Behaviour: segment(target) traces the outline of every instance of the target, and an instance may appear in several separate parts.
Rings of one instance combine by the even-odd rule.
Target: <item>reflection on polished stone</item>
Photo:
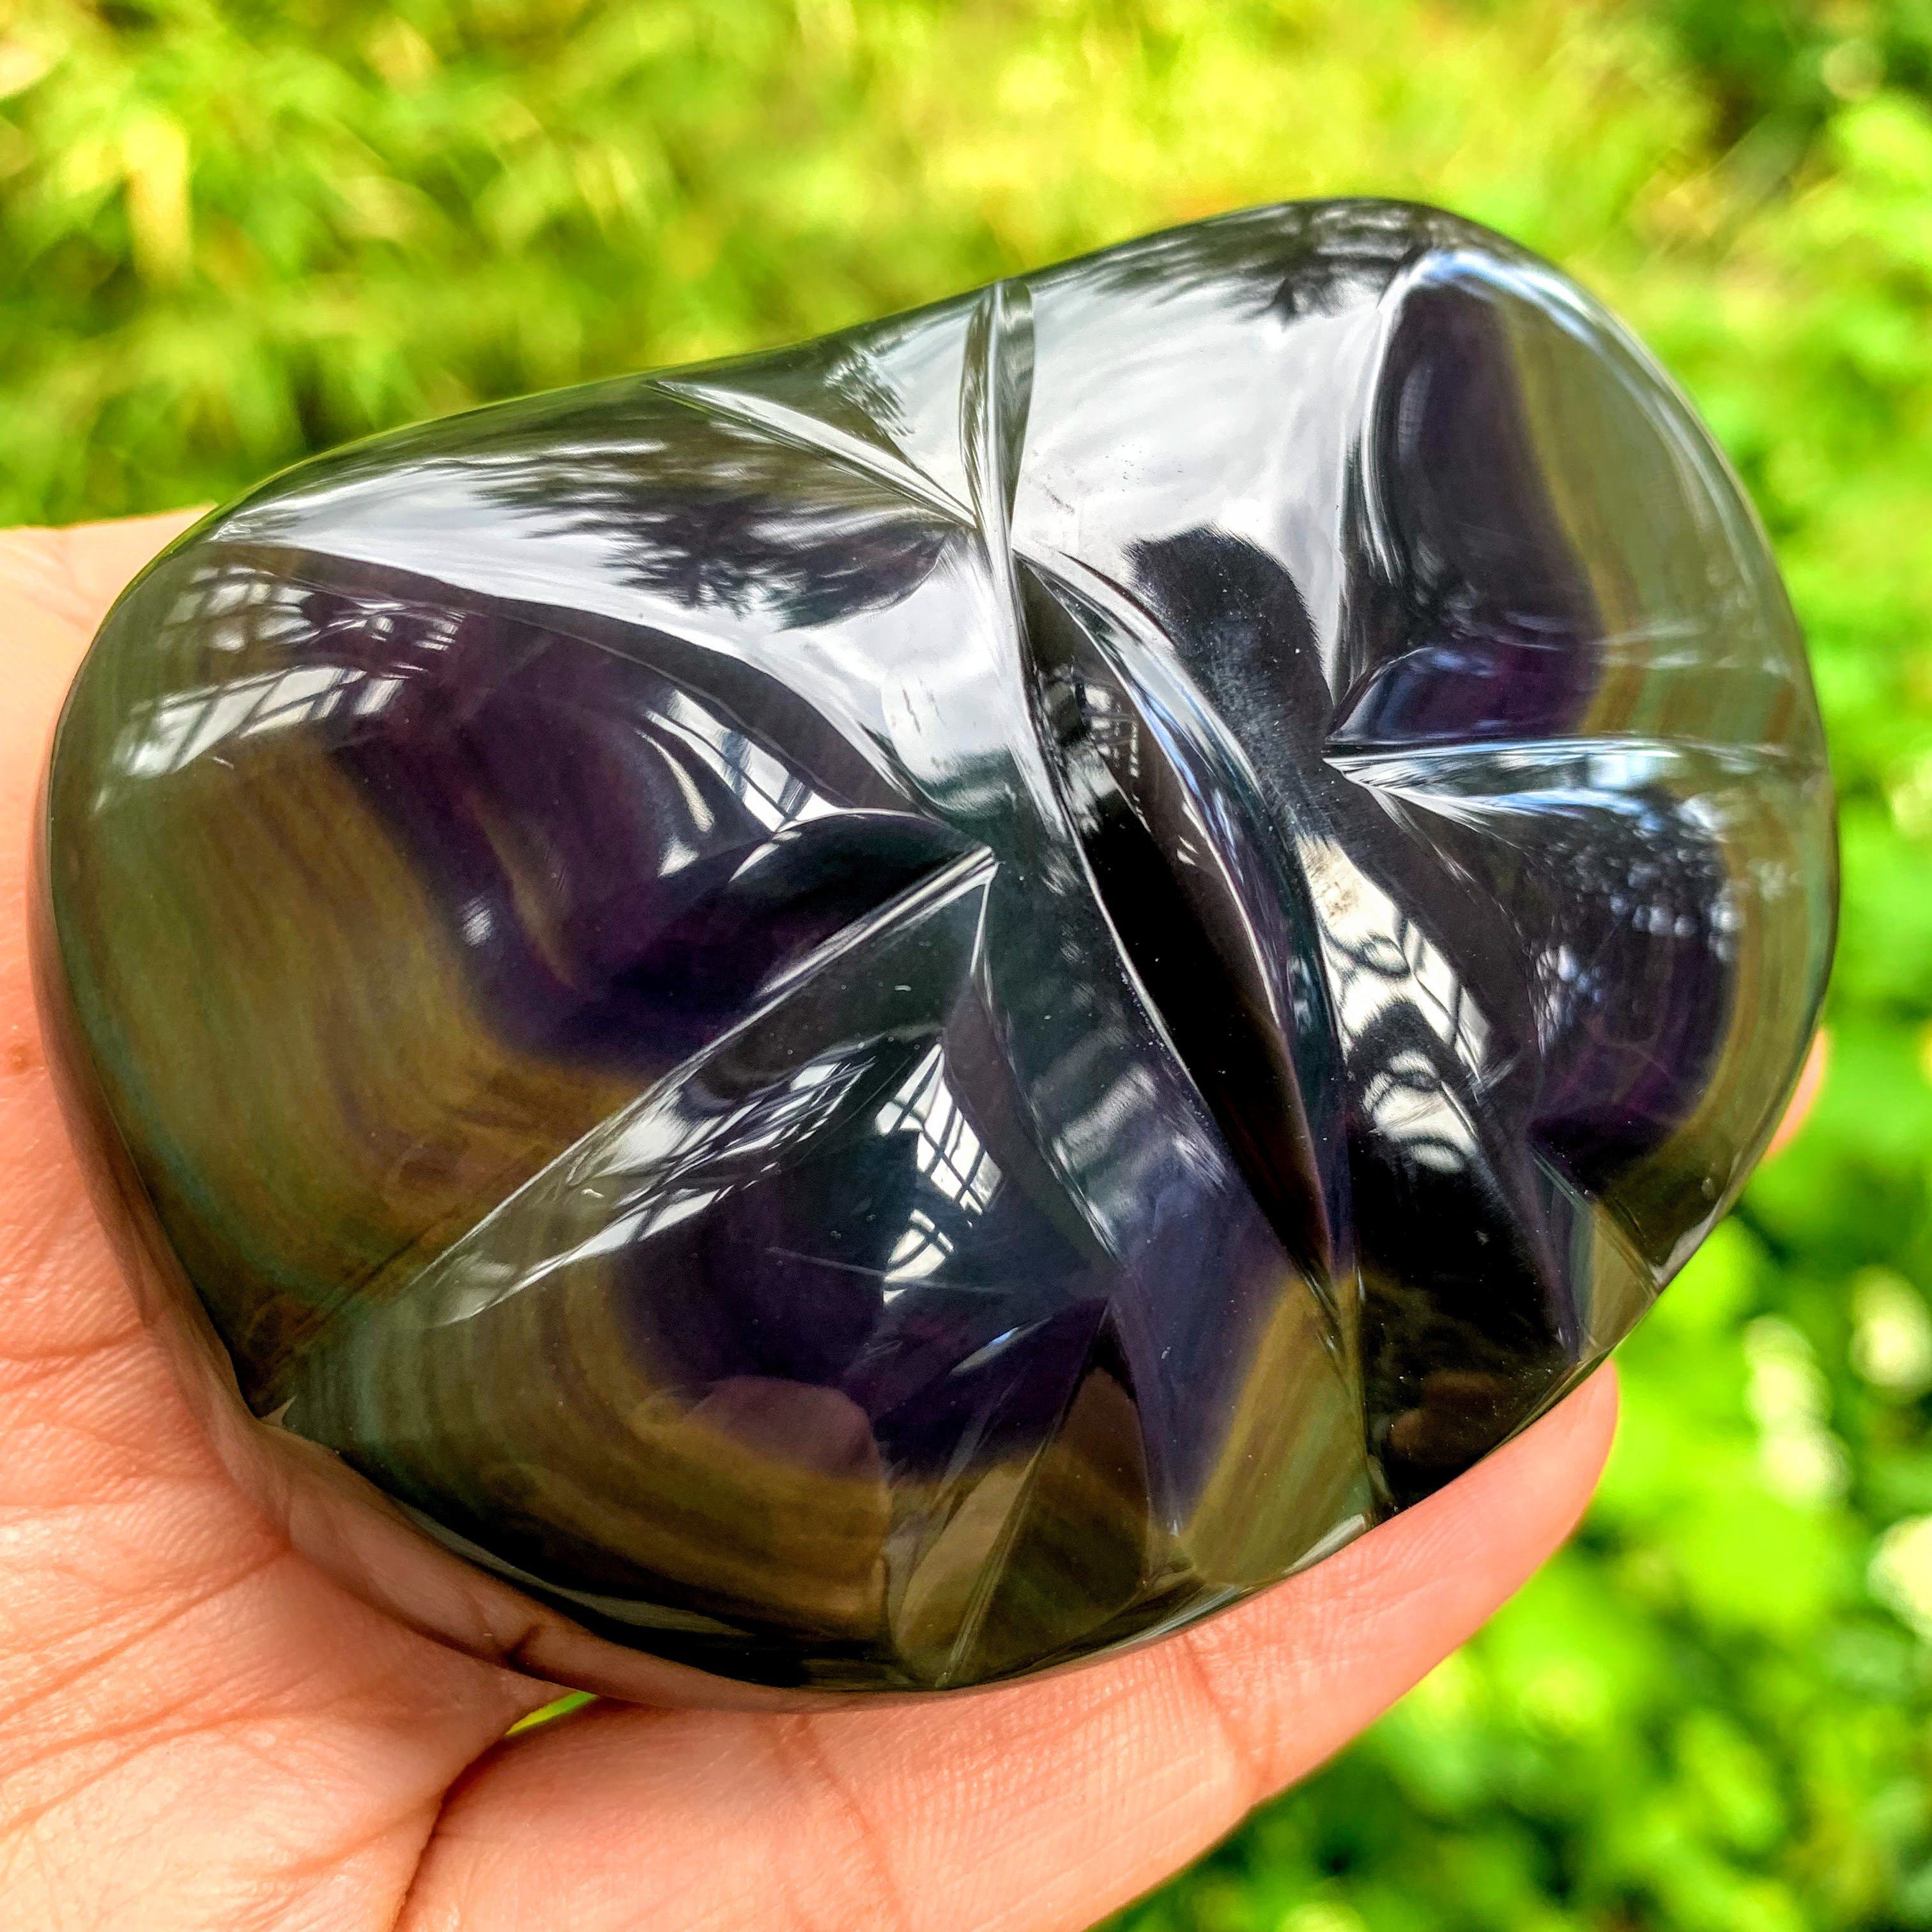
[[[772,1686],[860,1689],[966,1686],[1089,1655],[1239,1599],[1442,1485],[1553,1400],[1623,1334],[1733,1198],[1787,1093],[1814,1020],[1834,926],[1834,821],[1817,715],[1787,601],[1737,484],[1682,400],[1627,334],[1568,281],[1496,236],[1426,209],[1344,202],[1269,208],[1171,232],[792,350],[500,405],[350,448],[283,475],[176,544],[118,603],[76,682],[51,766],[45,957],[76,1109],[183,1335],[215,1344],[254,1423],[216,1423],[232,1462],[298,1454],[356,1492],[392,1556],[363,1564],[273,1480],[256,1486],[356,1586],[439,1622],[383,1566],[406,1546],[526,1610],[538,1635],[448,1625],[553,1673],[608,1686],[634,1655]]]

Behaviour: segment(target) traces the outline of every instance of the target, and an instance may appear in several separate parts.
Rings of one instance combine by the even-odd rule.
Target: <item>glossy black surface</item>
[[[50,952],[76,1093],[164,1279],[222,1352],[263,1436],[320,1444],[401,1505],[416,1529],[492,1571],[607,1667],[610,1643],[760,1684],[842,1688],[952,1687],[1032,1671],[1183,1622],[1283,1575],[1450,1479],[1549,1402],[1622,1335],[1733,1197],[1796,1073],[1827,968],[1835,893],[1832,807],[1816,712],[1787,602],[1738,487],[1681,399],[1617,325],[1546,265],[1448,215],[1385,203],[1276,207],[1178,230],[779,354],[535,398],[394,434],[303,465],[200,526],[123,598],[76,685],[50,778]],[[331,1531],[335,1567],[439,1622]]]

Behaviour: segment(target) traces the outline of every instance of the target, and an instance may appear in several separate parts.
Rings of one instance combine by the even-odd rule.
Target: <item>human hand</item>
[[[1478,1626],[1549,1555],[1582,1510],[1609,1446],[1616,1401],[1607,1372],[1454,1485],[1311,1570],[1204,1624],[1118,1660],[1032,1684],[923,1704],[771,1717],[596,1705],[506,1740],[509,1726],[556,1696],[556,1689],[445,1648],[351,1598],[269,1527],[216,1462],[136,1310],[63,1135],[29,998],[26,914],[26,846],[46,736],[75,663],[120,586],[185,518],[0,536],[0,1924],[26,1932],[1040,1932],[1082,1927],[1155,1882],[1346,1741]]]

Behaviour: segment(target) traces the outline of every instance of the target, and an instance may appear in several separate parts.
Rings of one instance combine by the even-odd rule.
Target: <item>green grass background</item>
[[[1609,1480],[1580,1538],[1508,1611],[1342,1758],[1120,1922],[1136,1932],[1794,1932],[1803,1928],[1932,1928],[1932,1454],[1925,1428],[1932,1373],[1932,4],[1776,5],[1763,0],[1017,0],[410,1],[408,4],[0,4],[0,522],[101,516],[220,497],[306,452],[379,427],[524,389],[783,340],[910,304],[1162,224],[1274,197],[1366,190],[1440,200],[1556,257],[1633,319],[1702,406],[1762,508],[1810,635],[1843,795],[1847,911],[1830,1016],[1837,1052],[1818,1114],[1624,1351],[1628,1417]]]

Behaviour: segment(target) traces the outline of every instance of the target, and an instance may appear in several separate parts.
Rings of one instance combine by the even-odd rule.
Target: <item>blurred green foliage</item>
[[[1818,1113],[1624,1351],[1628,1418],[1608,1482],[1580,1538],[1492,1627],[1335,1764],[1122,1922],[1137,1932],[1791,1932],[1932,1926],[1932,4],[1736,0],[980,0],[971,7],[921,0],[424,0],[214,4],[212,0],[0,1],[0,521],[103,515],[221,496],[310,448],[501,394],[810,334],[1179,218],[1274,197],[1370,190],[1446,202],[1558,258],[1633,319],[1704,407],[1764,511],[1811,636],[1843,792],[1846,898],[1831,1076]]]

